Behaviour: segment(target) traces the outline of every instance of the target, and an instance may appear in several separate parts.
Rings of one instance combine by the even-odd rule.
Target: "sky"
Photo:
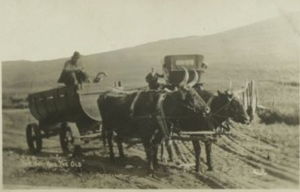
[[[292,12],[300,11],[300,0],[294,0],[0,0],[0,60],[4,61],[11,60],[45,60],[70,57],[75,50],[79,51],[82,55],[86,55],[114,50],[160,40],[197,35],[198,36],[213,34],[286,14]]]

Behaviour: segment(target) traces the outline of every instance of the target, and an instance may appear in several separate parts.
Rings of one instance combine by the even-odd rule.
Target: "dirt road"
[[[253,188],[257,189],[268,188],[299,188],[299,132],[298,127],[288,126],[282,124],[266,125],[256,123],[250,127],[235,124],[232,136],[222,136],[213,146],[212,154],[214,171],[210,172],[206,171],[204,149],[201,155],[201,166],[202,172],[198,174],[194,173],[194,159],[192,145],[188,142],[177,141],[172,147],[176,153],[174,163],[163,163],[154,178],[147,175],[146,168],[145,154],[140,144],[125,150],[126,160],[122,161],[118,157],[114,163],[109,161],[108,152],[99,141],[93,141],[83,147],[83,155],[75,160],[62,155],[59,143],[58,137],[43,140],[43,152],[36,156],[31,155],[28,150],[25,137],[25,126],[33,120],[27,110],[11,110],[3,112],[3,183],[5,188],[30,188],[34,187],[51,188],[148,188],[162,189],[171,188],[201,189],[210,188],[239,188],[246,189]]]

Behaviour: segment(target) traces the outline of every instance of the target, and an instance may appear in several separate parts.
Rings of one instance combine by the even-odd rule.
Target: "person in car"
[[[165,76],[162,74],[157,73],[155,69],[153,68],[151,68],[151,72],[146,76],[146,81],[148,84],[150,89],[152,89],[157,90],[159,87],[160,86],[158,82],[158,78],[162,78]]]

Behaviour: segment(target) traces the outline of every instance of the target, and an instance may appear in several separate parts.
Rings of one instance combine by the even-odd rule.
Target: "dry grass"
[[[287,113],[281,112],[279,109],[273,108],[270,109],[262,109],[258,110],[258,117],[260,118],[260,122],[268,125],[269,124],[280,123],[284,123],[288,125],[299,125],[299,109],[296,108],[294,113]]]

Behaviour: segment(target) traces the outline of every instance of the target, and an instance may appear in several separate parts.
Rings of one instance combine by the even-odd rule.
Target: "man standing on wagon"
[[[80,59],[80,53],[76,51],[73,55],[70,60],[66,61],[62,72],[59,79],[58,78],[58,83],[64,83],[65,85],[69,85],[80,84],[84,82],[90,82],[89,79],[88,75],[85,71],[83,67],[82,62]]]
[[[146,81],[148,84],[150,89],[152,89],[157,90],[159,87],[158,78],[162,78],[165,76],[162,74],[158,74],[154,68],[151,68],[151,72],[146,76]]]

